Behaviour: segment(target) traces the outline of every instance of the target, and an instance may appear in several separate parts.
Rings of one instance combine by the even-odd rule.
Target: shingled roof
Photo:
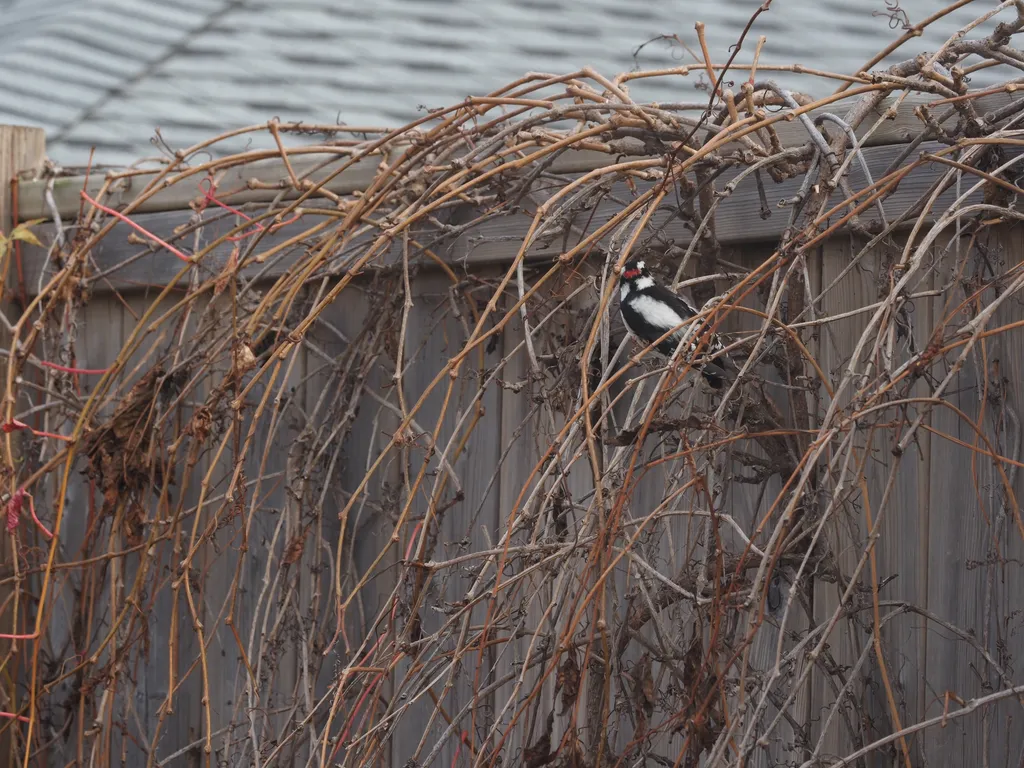
[[[123,0],[0,0],[0,121],[45,127],[50,157],[64,164],[82,164],[93,146],[104,164],[119,164],[158,154],[151,140],[157,127],[172,147],[184,147],[229,128],[264,122],[269,118],[396,127],[422,114],[422,108],[451,104],[470,94],[484,94],[530,71],[564,73],[587,64],[606,74],[642,67],[676,66],[691,59],[680,46],[661,41],[648,45],[634,58],[634,49],[657,35],[676,33],[694,45],[693,20],[705,21],[713,57],[722,59],[760,0],[681,0],[645,4],[635,0]],[[769,36],[762,63],[800,63],[838,72],[854,71],[902,30],[891,28],[884,0],[785,0],[760,17],[753,33]],[[885,64],[937,46],[960,26],[988,9],[991,4],[974,2],[941,21]],[[636,98],[666,101],[695,100],[697,76],[632,87]],[[912,13],[931,13],[938,7],[934,3],[904,2]],[[976,74],[972,86],[996,82],[999,75],[991,71]],[[793,86],[795,76],[779,73],[777,81]]]

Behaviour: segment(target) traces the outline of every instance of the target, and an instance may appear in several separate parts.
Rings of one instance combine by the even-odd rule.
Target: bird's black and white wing
[[[704,327],[693,328],[690,322],[699,312],[682,297],[655,282],[646,270],[641,260],[624,272],[620,290],[620,310],[624,323],[632,334],[648,343],[652,343],[671,331],[673,332],[655,347],[659,353],[670,358],[685,337],[690,337],[688,353],[692,357],[697,351],[697,337],[704,331]],[[707,353],[714,354],[724,350],[716,335],[706,342],[699,360],[693,360],[713,388],[720,388],[722,381],[721,373],[725,372],[721,363],[716,360],[706,361]]]
[[[659,285],[653,285],[630,295],[629,300],[622,303],[621,308],[624,321],[634,335],[648,342],[652,342],[670,330],[676,329],[675,333],[659,346],[659,351],[670,356],[689,327],[684,324],[696,314],[695,310],[675,294]],[[666,352],[660,347],[667,347],[670,351]]]

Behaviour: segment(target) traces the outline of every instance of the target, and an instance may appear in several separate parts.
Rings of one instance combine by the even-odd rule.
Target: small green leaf
[[[11,233],[8,239],[21,241],[37,247],[42,247],[42,244],[34,233],[28,228],[33,224],[38,222],[26,222],[15,227]]]

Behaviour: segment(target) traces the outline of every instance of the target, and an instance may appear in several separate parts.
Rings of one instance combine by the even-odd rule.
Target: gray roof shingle
[[[107,164],[127,163],[156,152],[150,140],[156,127],[174,147],[187,146],[224,130],[279,117],[284,121],[333,122],[339,118],[351,125],[396,126],[422,115],[421,107],[444,106],[495,89],[531,71],[564,73],[589,64],[607,76],[631,69],[679,66],[692,61],[682,48],[660,40],[649,45],[634,59],[633,50],[655,36],[677,34],[696,50],[693,20],[705,20],[712,56],[721,62],[760,0],[679,0],[641,5],[617,0],[209,0],[0,0],[0,121],[42,125],[48,132],[48,153],[60,163],[82,164],[94,144],[102,149],[97,158]],[[769,36],[762,64],[798,63],[839,72],[852,72],[902,31],[890,29],[883,0],[786,0],[761,16],[738,60],[748,62],[757,34]],[[693,75],[630,83],[630,92],[639,100],[692,101],[703,95],[694,88],[701,78]],[[959,27],[991,7],[976,1],[939,22],[884,65],[938,46]],[[930,0],[902,0],[914,23],[937,8]],[[983,86],[1004,79],[1007,73],[987,69],[975,75],[972,85]],[[807,80],[786,72],[772,75],[787,87],[806,87]],[[266,147],[269,137],[257,136],[253,145]],[[984,34],[994,22],[971,34]]]

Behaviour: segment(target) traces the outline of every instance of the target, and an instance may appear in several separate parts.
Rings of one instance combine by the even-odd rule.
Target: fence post
[[[45,131],[37,127],[0,125],[0,230],[5,234],[10,232],[16,222],[12,220],[12,191],[19,173],[41,170],[45,156]],[[16,687],[16,677],[19,671],[17,663],[7,658],[12,646],[11,641],[0,641],[0,666],[4,671],[0,681],[3,692],[0,696],[0,710],[14,710],[20,703],[12,697]],[[0,722],[0,756],[7,754],[7,759],[0,758],[0,764],[16,765],[15,746],[17,742],[11,735],[20,727],[18,723]],[[10,566],[12,554],[12,538],[4,529],[0,542],[0,576],[6,579],[14,574]],[[24,632],[23,623],[10,607],[0,608],[0,633],[6,634]],[[0,606],[14,606],[10,587],[0,587]],[[0,295],[0,310],[9,316],[13,307]],[[5,348],[9,346],[10,340],[3,332],[0,341]],[[10,258],[0,265],[10,275]],[[6,524],[6,515],[0,515],[0,524]]]
[[[12,184],[19,173],[41,170],[45,154],[45,131],[40,127],[0,125],[0,227],[6,234],[14,223],[10,220],[11,208]]]

